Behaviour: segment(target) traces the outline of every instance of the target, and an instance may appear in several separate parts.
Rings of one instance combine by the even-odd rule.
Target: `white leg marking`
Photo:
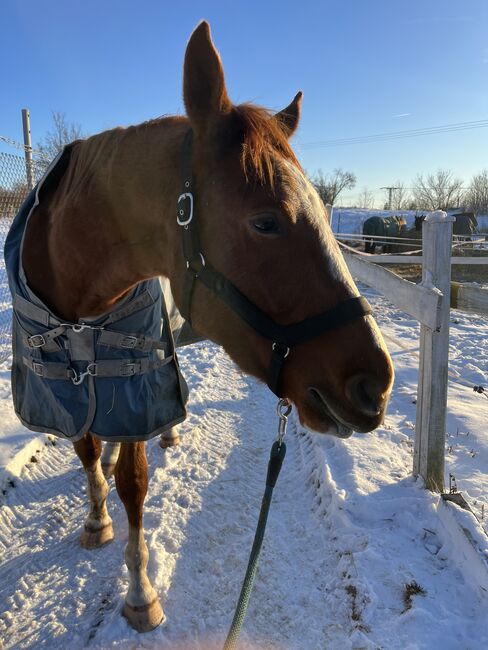
[[[117,460],[119,453],[121,443],[117,442],[105,442],[101,458],[102,465],[115,464]]]
[[[100,460],[97,459],[94,469],[85,470],[88,483],[88,494],[90,502],[90,511],[85,521],[84,528],[81,537],[81,546],[87,549],[91,549],[99,547],[112,540],[113,536],[112,520],[108,514],[106,506],[106,498],[109,492],[109,488],[101,468]]]
[[[147,568],[149,556],[148,550],[144,538],[144,533],[143,528],[137,528],[129,526],[128,542],[125,553],[126,564],[129,572],[130,583],[126,599],[126,603],[132,607],[139,607],[148,605],[157,599],[157,594],[150,582],[147,575]]]
[[[179,425],[177,425],[161,434],[160,439],[160,446],[164,449],[168,447],[174,446],[179,444],[180,440]]]

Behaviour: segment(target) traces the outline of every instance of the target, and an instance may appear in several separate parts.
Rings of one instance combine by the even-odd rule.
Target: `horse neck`
[[[181,144],[188,124],[182,119],[170,118],[117,132],[107,132],[76,145],[68,171],[59,188],[59,196],[50,198],[50,228],[46,229],[46,219],[42,224],[42,211],[30,222],[24,249],[24,264],[29,284],[60,316],[73,320],[105,313],[133,287],[140,281],[161,275],[171,275],[180,249],[175,216],[175,203],[180,191],[180,168]],[[83,167],[90,159],[89,147],[96,150],[96,164],[87,172]],[[97,137],[109,140],[110,147],[97,142]]]

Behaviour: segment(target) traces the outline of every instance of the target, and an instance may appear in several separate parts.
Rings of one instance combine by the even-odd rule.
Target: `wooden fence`
[[[413,470],[414,474],[422,476],[428,489],[440,492],[444,491],[444,463],[447,396],[450,308],[455,308],[488,316],[488,290],[451,282],[451,263],[466,263],[466,258],[451,257],[453,218],[439,210],[429,215],[423,223],[422,256],[376,255],[359,255],[346,250],[344,256],[353,277],[383,293],[394,305],[420,322],[420,358]],[[422,282],[417,285],[374,263],[378,261],[397,264],[402,263],[422,263]],[[488,258],[467,258],[473,263],[488,264]]]

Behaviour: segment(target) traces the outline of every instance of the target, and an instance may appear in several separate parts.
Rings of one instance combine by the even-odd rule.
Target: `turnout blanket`
[[[43,199],[43,189],[59,182],[69,158],[69,149],[65,149],[53,163],[37,187],[31,192],[14,220],[6,240],[4,253],[13,306],[13,347],[12,388],[15,410],[22,423],[31,430],[47,432],[76,441],[88,431],[104,440],[130,442],[150,439],[185,419],[188,390],[180,371],[176,355],[175,340],[185,328],[185,323],[174,306],[168,281],[153,279],[139,283],[111,312],[96,319],[70,323],[57,316],[29,288],[22,265],[22,250],[24,235],[30,216]],[[197,336],[186,327],[186,342],[198,340]],[[169,304],[169,314],[165,302],[165,296]]]

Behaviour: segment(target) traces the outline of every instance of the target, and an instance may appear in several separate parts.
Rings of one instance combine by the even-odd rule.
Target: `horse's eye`
[[[280,225],[277,219],[274,215],[268,214],[260,215],[252,219],[251,222],[252,227],[261,234],[267,235],[270,234],[281,234],[282,230]]]

